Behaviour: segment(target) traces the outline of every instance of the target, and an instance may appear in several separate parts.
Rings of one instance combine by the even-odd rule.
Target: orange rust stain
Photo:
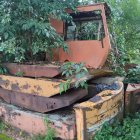
[[[66,42],[69,47],[69,51],[68,53],[63,51],[64,50],[60,49],[59,56],[59,58],[60,62],[64,62],[68,60],[68,61],[77,62],[77,63],[81,62],[85,63],[86,67],[91,68],[98,68],[102,67],[106,60],[109,53],[110,47],[107,41],[103,48],[102,43],[101,41],[91,40],[85,40],[83,41],[68,41]],[[103,41],[104,42],[108,39],[106,38],[104,38]],[[79,53],[80,51],[80,55]]]
[[[88,100],[90,101],[83,102],[74,106],[75,110],[76,116],[77,117],[77,115],[80,116],[80,120],[79,118],[76,118],[77,123],[77,125],[81,125],[79,123],[84,124],[85,124],[86,128],[86,132],[87,134],[87,129],[91,127],[95,128],[103,124],[101,123],[107,120],[109,120],[117,114],[119,113],[123,106],[123,83],[121,82],[117,82],[119,86],[119,89],[114,91],[107,90],[102,92],[97,95],[100,97],[102,97],[102,100],[100,100],[97,102],[92,102],[92,99]],[[82,130],[81,126],[79,126],[77,127],[77,131],[79,138],[78,140],[80,140],[81,136]],[[80,112],[85,112],[84,117],[85,118],[81,117],[83,114]],[[81,122],[82,121],[84,122]]]
[[[35,94],[39,96],[43,96],[48,97],[58,94],[60,91],[59,85],[61,81],[53,81],[45,79],[44,80],[42,79],[36,79],[28,78],[18,77],[10,76],[0,75],[0,86],[5,89],[14,91],[19,92],[30,94]],[[8,85],[7,83],[6,81],[8,81]]]
[[[63,21],[58,20],[54,19],[50,19],[50,22],[53,28],[54,27],[55,28],[57,33],[60,34],[62,34],[63,36],[64,32],[64,27],[63,29],[64,25]]]
[[[86,130],[85,115],[84,111],[81,109],[77,109],[75,110],[76,116],[76,120],[77,134],[77,140],[87,140]]]

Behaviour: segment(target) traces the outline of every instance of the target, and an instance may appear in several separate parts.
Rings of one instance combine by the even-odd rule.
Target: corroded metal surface
[[[113,75],[113,71],[104,69],[89,69],[89,72],[92,76],[93,74],[95,79],[96,78],[104,76],[108,76]]]
[[[26,111],[20,108],[16,107],[12,105],[7,104],[0,101],[0,117],[8,124],[21,130],[34,135],[42,134],[46,134],[47,132],[47,124],[45,123],[45,119],[46,117],[49,122],[51,127],[55,130],[56,134],[56,137],[60,138],[63,140],[72,140],[74,139],[76,135],[75,124],[75,116],[73,111],[69,109],[61,111],[56,111],[53,113],[49,113],[45,114],[28,111],[26,109]]]
[[[89,139],[88,134],[93,134],[99,129],[102,127],[103,123],[111,120],[119,114],[123,114],[124,99],[123,94],[123,84],[122,82],[118,82],[119,89],[117,90],[106,90],[98,94],[89,100],[81,103],[74,106],[76,115],[77,133],[78,140],[82,140]],[[86,133],[83,133],[83,124],[85,127]],[[82,115],[84,114],[85,116],[83,117]]]
[[[46,77],[51,78],[56,76],[60,74],[61,73],[60,68],[60,66],[52,65],[53,64],[48,65],[50,64],[46,65],[30,65],[22,64],[10,63],[6,63],[2,65],[6,66],[10,74],[15,75],[19,72],[21,72],[22,76],[33,77]]]
[[[0,90],[0,97],[8,103],[10,103],[14,105],[20,106],[20,107],[35,111],[45,113],[43,112],[47,112],[62,108],[70,105],[74,103],[80,99],[81,99],[87,95],[89,93],[85,90],[83,89],[79,89],[72,91],[74,90],[68,91],[68,92],[61,95],[57,95],[53,97],[47,98],[49,97],[44,97],[33,95],[32,95],[21,93],[14,92],[2,89],[1,87]]]
[[[2,87],[4,89],[17,92],[20,93],[30,94],[35,95],[46,97],[50,97],[56,95],[60,93],[60,83],[65,82],[67,82],[66,81],[59,79],[46,79],[48,78],[37,79],[21,77],[12,76],[0,75],[0,87]],[[78,80],[80,81],[84,80],[88,80],[92,78],[94,76],[88,75],[85,76]],[[71,81],[70,85],[72,85],[68,88],[72,88],[74,84],[77,80],[78,79],[74,78]]]
[[[101,11],[101,19],[103,23],[104,28],[105,36],[102,40],[80,40],[70,41],[66,41],[67,44],[69,49],[69,53],[64,52],[61,48],[58,55],[59,56],[58,59],[60,62],[70,61],[75,62],[81,62],[85,63],[86,67],[91,68],[101,68],[104,64],[105,63],[111,48],[110,41],[107,24],[106,20],[105,9],[105,5],[103,4],[94,4],[96,5],[82,6],[77,8],[78,11],[81,12],[85,12],[94,11],[98,10]],[[56,27],[57,29],[57,26]]]
[[[127,114],[134,113],[138,111],[139,111],[140,105],[140,84],[128,84],[128,86],[125,93],[125,113]]]
[[[0,75],[0,85],[3,89],[10,90],[12,91],[25,93],[30,94],[41,96],[48,97],[58,94],[60,91],[59,84],[63,81],[61,80],[54,80],[44,79],[46,78],[42,79],[36,79],[20,77],[10,76]]]

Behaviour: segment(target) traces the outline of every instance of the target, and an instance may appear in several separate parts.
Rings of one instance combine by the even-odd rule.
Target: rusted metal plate
[[[21,107],[24,108],[35,111],[40,112],[42,113],[51,111],[65,107],[70,105],[83,98],[84,97],[88,94],[86,90],[82,89],[73,90],[69,91],[66,93],[61,95],[57,95],[53,97],[47,98],[49,97],[44,97],[33,95],[32,95],[21,93],[14,92],[2,89],[1,87],[0,90],[0,97],[7,102]]]
[[[95,77],[93,78],[96,78],[104,76],[108,76],[113,75],[113,71],[109,70],[101,69],[89,69],[89,73]]]
[[[106,44],[103,45],[105,46],[103,49],[102,44],[102,42],[101,41],[89,40],[91,41],[87,40],[88,41],[84,40],[86,41],[68,41],[66,42],[69,48],[69,53],[64,52],[61,48],[60,50],[59,61],[61,62],[70,61],[78,63],[81,62],[85,63],[85,66],[89,68],[101,68],[104,64],[105,63],[109,53],[110,47],[110,45],[106,43]],[[107,38],[106,37],[103,41],[103,42],[107,42]]]
[[[61,139],[62,140],[74,140],[76,135],[75,124],[75,115],[73,111],[69,107],[67,110],[63,109],[62,111],[57,111],[45,114],[24,110],[18,107],[5,103],[0,100],[0,118],[8,124],[13,127],[19,128],[21,131],[25,131],[30,134],[33,135],[40,135],[38,134],[44,135],[47,133],[48,133],[45,120],[47,118],[48,122],[49,120],[50,127],[54,129],[56,133],[55,136],[57,140]]]
[[[6,63],[2,65],[6,66],[10,74],[15,75],[20,72],[22,73],[22,76],[33,77],[46,77],[51,78],[56,76],[60,74],[61,73],[60,68],[60,66],[52,65],[53,64],[44,65],[46,64],[42,65],[30,65],[22,64],[10,63]]]
[[[13,91],[20,92],[28,94],[38,95],[39,96],[49,97],[57,94],[61,91],[60,90],[59,86],[61,82],[64,82],[61,80],[50,80],[45,78],[43,79],[36,79],[30,78],[18,77],[12,76],[0,75],[0,86],[5,89]]]
[[[94,133],[102,127],[103,123],[111,120],[117,116],[119,114],[123,114],[124,99],[123,95],[123,84],[122,82],[118,82],[118,85],[119,89],[117,90],[107,90],[100,93],[95,96],[87,101],[76,105],[74,107],[76,113],[76,117],[77,131],[78,140],[82,140],[89,139],[89,134],[93,134]],[[86,133],[87,134],[83,133],[83,129],[81,124],[85,124],[83,125],[86,126]],[[82,117],[84,116],[80,116],[84,114],[86,116]],[[83,134],[85,135],[82,135]]]
[[[91,68],[101,68],[105,63],[111,48],[110,40],[108,30],[106,18],[105,13],[104,5],[102,4],[98,5],[94,5],[85,7],[79,7],[78,10],[80,12],[87,12],[96,10],[100,10],[101,12],[101,19],[103,23],[104,28],[105,36],[102,40],[80,40],[70,41],[66,41],[67,45],[68,45],[69,51],[68,53],[65,52],[61,49],[60,48],[59,55],[59,61],[62,62],[68,61],[77,62],[82,62],[84,63],[86,67]]]
[[[46,97],[50,97],[56,95],[60,93],[60,83],[65,82],[67,82],[66,81],[58,79],[48,79],[44,78],[40,79],[27,78],[23,77],[18,77],[12,76],[0,75],[0,86],[4,89],[13,91],[21,93],[36,95]],[[87,75],[78,80],[80,81],[84,80],[88,80],[92,78],[94,76],[88,75]],[[77,80],[78,79],[73,78],[70,84],[72,85],[68,88],[72,88],[74,84]]]
[[[135,112],[139,111],[140,107],[140,84],[128,84],[128,86],[125,93],[125,113],[128,114],[135,113]]]
[[[60,35],[63,35],[64,33],[64,22],[62,20],[58,20],[54,19],[51,18],[50,20],[51,26],[55,28],[56,32]]]

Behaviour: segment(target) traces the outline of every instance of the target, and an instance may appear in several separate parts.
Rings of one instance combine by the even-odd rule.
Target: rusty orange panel
[[[109,14],[110,14],[111,10],[110,12],[110,9],[106,3],[94,3],[96,4],[86,5],[78,6],[77,9],[78,12],[87,12],[92,11],[101,10],[105,8],[105,12]],[[71,13],[73,13],[73,11],[69,9],[66,9],[66,12]]]
[[[54,79],[54,81],[47,79],[36,79],[28,78],[18,77],[10,76],[0,75],[0,86],[5,89],[13,91],[25,93],[29,94],[33,94],[35,95],[48,97],[58,94],[60,91],[59,84],[63,81],[59,80],[55,81]]]
[[[67,41],[67,43],[69,47],[69,52],[67,53],[65,52],[61,49],[60,51],[59,58],[61,62],[70,61],[80,63],[78,62],[82,62],[85,63],[86,67],[91,68],[98,68],[102,67],[106,60],[110,49],[110,47],[108,44],[107,46],[103,48],[102,45],[101,41],[90,40],[90,41],[88,40],[86,41]]]
[[[76,134],[75,127],[75,117],[74,113],[71,109],[59,111],[55,111],[54,113],[49,113],[45,114],[28,111],[22,109],[2,102],[1,100],[0,102],[0,118],[8,124],[19,129],[28,133],[32,135],[37,135],[41,134],[43,135],[47,133],[47,128],[46,124],[44,120],[47,119],[48,119],[50,126],[50,127],[54,129],[56,133],[56,136],[59,140],[59,138],[63,140],[74,140]]]
[[[8,72],[13,75],[16,75],[17,72],[21,72],[22,74],[22,76],[33,77],[46,77],[51,78],[56,76],[60,74],[61,73],[60,68],[60,66],[52,65],[53,64],[45,65],[30,65],[24,64],[8,63],[4,63],[6,64],[2,64],[7,68],[8,68]]]
[[[80,126],[77,127],[78,139],[79,140],[80,140],[86,137],[88,140],[87,133],[92,133],[98,130],[103,124],[105,122],[109,121],[119,114],[122,114],[123,110],[124,101],[123,98],[123,83],[121,82],[117,82],[119,89],[117,90],[107,90],[100,93],[95,96],[89,100],[81,103],[74,106],[74,107],[76,114],[78,109],[79,114],[76,115],[76,123],[78,126],[79,124],[77,123],[81,122],[81,124],[85,124],[86,128],[86,132],[85,136],[81,135],[83,128]],[[84,114],[85,115],[84,117],[82,115]],[[81,114],[79,113],[82,112]],[[79,116],[78,118],[77,117],[78,116]],[[79,117],[81,116],[83,117]]]
[[[85,66],[89,68],[101,68],[104,64],[105,63],[110,51],[111,47],[109,35],[106,18],[105,13],[104,5],[102,4],[100,5],[86,6],[80,7],[79,6],[78,11],[82,12],[82,11],[86,12],[87,11],[101,10],[101,15],[103,23],[105,33],[105,37],[100,41],[96,40],[88,40],[70,41],[66,41],[67,45],[68,45],[69,51],[68,53],[65,52],[61,49],[60,48],[59,55],[59,61],[62,62],[68,61],[77,62],[77,63],[81,62],[85,63]]]
[[[64,33],[64,25],[63,21],[58,20],[54,19],[51,19],[50,22],[53,28],[54,27],[55,28],[57,33],[61,35],[65,34]]]
[[[67,43],[69,47],[69,51],[68,53],[64,52],[61,48],[59,54],[59,58],[60,62],[70,61],[80,63],[78,62],[82,62],[85,63],[86,67],[91,68],[101,68],[104,64],[105,63],[107,58],[110,51],[110,43],[108,37],[106,37],[103,39],[103,43],[104,45],[102,47],[102,42],[100,41],[91,40],[77,41],[69,41],[65,42]]]
[[[128,86],[125,93],[125,113],[127,114],[134,113],[138,111],[140,106],[140,84],[128,84]]]

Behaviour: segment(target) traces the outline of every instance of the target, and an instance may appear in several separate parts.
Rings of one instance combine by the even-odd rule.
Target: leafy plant
[[[4,134],[0,134],[0,139],[3,140],[13,140],[13,139],[9,137]]]
[[[6,128],[6,124],[1,120],[0,121],[0,131],[2,131]]]
[[[0,74],[7,74],[8,72],[7,68],[3,67],[5,66],[0,65]]]
[[[22,77],[24,73],[20,71],[18,71],[14,74],[17,76]]]
[[[140,120],[139,122],[140,118],[140,114],[138,113],[136,113],[136,115],[132,117],[129,117],[125,118],[123,122],[121,123],[118,122],[114,123],[111,127],[109,124],[105,124],[101,130],[97,132],[94,138],[94,140],[139,140],[140,138]]]
[[[126,76],[125,82],[130,83],[140,83],[140,66],[135,67],[137,68],[129,69]]]
[[[65,92],[69,89],[70,85],[74,78],[75,78],[75,82],[73,86],[76,88],[80,87],[85,88],[87,88],[87,84],[85,79],[81,80],[82,78],[88,74],[88,71],[86,67],[85,68],[83,63],[81,63],[67,62],[63,64],[61,68],[62,72],[62,76],[64,76],[66,80],[66,82],[64,82],[60,83],[60,92],[61,94],[64,90]]]
[[[66,1],[59,0],[55,1],[51,0],[41,0],[43,1],[37,0],[1,0],[0,3],[0,51],[2,51],[4,60],[7,61],[17,62],[30,61],[36,61],[36,60],[40,53],[50,53],[51,50],[55,48],[63,48],[66,52],[67,48],[67,47],[62,37],[56,33],[56,31],[51,25],[50,20],[53,19],[61,20],[66,21],[70,21],[72,20],[71,16],[67,13],[65,9],[68,8],[74,10],[78,3],[74,0],[64,0]]]

